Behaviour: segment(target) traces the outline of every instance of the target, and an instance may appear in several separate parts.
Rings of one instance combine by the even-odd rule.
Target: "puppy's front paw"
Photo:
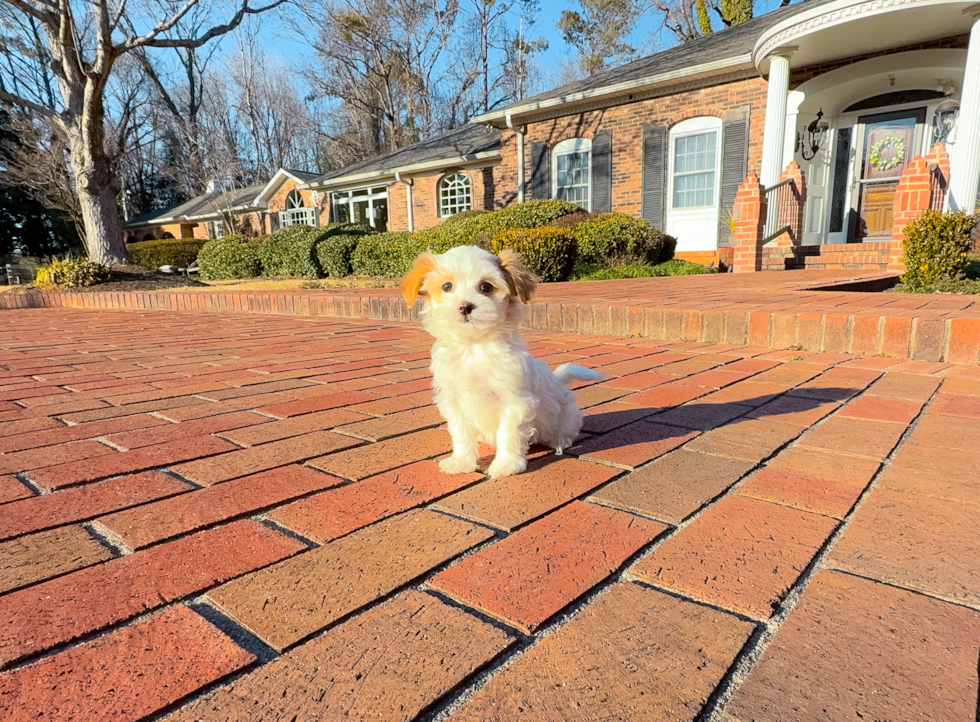
[[[491,464],[487,471],[488,475],[492,478],[496,478],[518,474],[525,472],[528,463],[524,457],[502,457],[498,455]]]
[[[468,456],[458,455],[453,455],[439,462],[439,467],[442,472],[448,474],[453,474],[468,473],[476,471],[477,465],[476,459]]]

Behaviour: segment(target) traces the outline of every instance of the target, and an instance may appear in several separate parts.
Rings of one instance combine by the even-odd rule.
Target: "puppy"
[[[436,339],[431,352],[436,404],[449,427],[454,453],[439,464],[442,472],[453,474],[476,471],[479,441],[495,446],[496,455],[487,472],[493,478],[522,473],[527,467],[526,454],[530,444],[537,443],[552,447],[559,455],[577,439],[584,418],[566,384],[574,380],[600,380],[604,375],[583,367],[567,364],[552,372],[545,363],[532,356],[518,329],[536,289],[537,278],[526,269],[519,254],[506,249],[497,256],[474,246],[461,246],[439,255],[425,253],[418,257],[401,285],[404,296],[410,308],[419,296],[423,299],[422,317],[425,329]]]

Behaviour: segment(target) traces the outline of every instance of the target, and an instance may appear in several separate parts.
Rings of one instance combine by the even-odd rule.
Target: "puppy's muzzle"
[[[469,302],[464,301],[459,305],[458,310],[464,320],[468,321],[470,315],[475,309],[475,305]]]

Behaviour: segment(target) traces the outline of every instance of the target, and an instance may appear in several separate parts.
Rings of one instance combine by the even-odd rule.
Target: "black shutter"
[[[531,152],[531,174],[530,183],[531,197],[535,199],[546,199],[551,197],[550,164],[550,150],[546,144],[540,143],[532,143]]]
[[[596,133],[592,141],[591,156],[591,184],[592,188],[591,207],[594,213],[607,213],[611,211],[612,172],[612,131],[604,130]]]
[[[733,210],[738,188],[747,175],[749,120],[747,112],[740,112],[737,117],[728,116],[723,125],[722,173],[720,194],[721,230],[719,234],[719,247],[729,247],[728,219]]]
[[[657,229],[663,230],[664,224],[664,189],[666,158],[666,143],[667,131],[665,127],[645,124],[643,130],[642,166],[643,170],[642,191],[642,217]]]

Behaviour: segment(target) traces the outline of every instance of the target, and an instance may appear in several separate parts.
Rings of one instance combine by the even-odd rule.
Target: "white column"
[[[408,231],[410,232],[414,232],[413,182],[407,179],[406,184],[407,219]],[[438,205],[438,197],[436,201]]]
[[[763,186],[768,187],[777,183],[784,168],[783,158],[786,132],[786,120],[790,70],[789,58],[782,55],[775,55],[770,58],[766,111],[761,166],[760,180]]]
[[[518,195],[518,204],[525,203],[525,155],[524,148],[525,140],[524,133],[519,130],[516,134],[518,177],[517,175]]]
[[[951,209],[972,213],[975,209],[977,196],[980,185],[980,18],[975,20],[970,34],[969,43],[955,144],[952,148],[949,191]]]

